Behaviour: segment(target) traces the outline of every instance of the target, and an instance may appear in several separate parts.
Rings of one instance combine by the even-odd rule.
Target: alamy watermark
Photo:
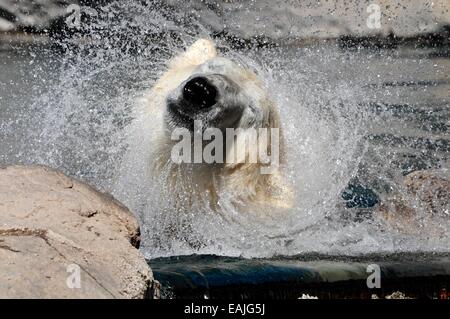
[[[66,269],[67,273],[69,273],[69,275],[66,280],[66,284],[69,289],[80,289],[81,287],[81,269],[79,265],[75,264],[69,264]]]
[[[68,27],[73,28],[78,28],[80,27],[81,17],[81,10],[80,6],[75,4],[71,4],[66,8],[66,12],[68,15],[65,20],[66,23]]]
[[[371,274],[368,277],[366,281],[367,287],[370,289],[377,288],[381,288],[381,270],[379,265],[375,264],[371,264],[367,266],[366,272]]]
[[[374,3],[372,4],[371,4],[366,8],[366,12],[369,14],[366,21],[366,24],[369,29],[380,29],[381,27],[381,9],[379,5]]]
[[[72,29],[80,29],[81,27],[82,19],[82,15],[93,17],[98,16],[98,11],[91,7],[87,6],[80,6],[76,4],[71,4],[66,7],[66,13],[65,22],[68,27]]]
[[[171,160],[175,163],[179,164],[184,163],[205,163],[209,164],[218,163],[236,164],[245,163],[258,163],[263,164],[260,169],[261,174],[272,174],[279,166],[279,146],[280,133],[278,128],[248,128],[244,129],[240,128],[227,128],[224,130],[217,128],[207,128],[203,131],[202,121],[196,120],[194,123],[194,131],[193,133],[186,128],[180,127],[174,129],[171,135],[171,141],[180,141],[174,145],[171,151]]]

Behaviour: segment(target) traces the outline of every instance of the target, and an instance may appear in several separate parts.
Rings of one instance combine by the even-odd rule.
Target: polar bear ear
[[[196,64],[200,64],[204,63],[208,59],[216,57],[217,53],[215,45],[213,41],[208,39],[199,39],[192,44],[185,52],[186,58],[191,59]]]
[[[208,39],[200,39],[195,41],[191,46],[187,48],[185,52],[178,56],[172,61],[172,65],[180,64],[181,65],[191,65],[196,66],[204,63],[208,60],[217,56],[217,53],[214,42]]]

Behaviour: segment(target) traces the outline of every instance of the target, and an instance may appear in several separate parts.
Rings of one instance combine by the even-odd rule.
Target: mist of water
[[[286,215],[263,218],[243,214],[232,209],[219,214],[210,210],[201,202],[188,213],[174,209],[167,198],[171,190],[150,175],[152,122],[155,118],[141,111],[142,99],[163,71],[167,61],[199,37],[210,37],[211,33],[196,20],[197,12],[187,14],[174,12],[160,4],[146,5],[114,2],[96,11],[96,22],[86,26],[82,36],[73,38],[76,44],[62,43],[64,51],[57,81],[33,103],[32,112],[20,114],[27,124],[25,138],[18,146],[18,161],[41,163],[60,169],[114,195],[134,212],[140,220],[143,235],[142,250],[149,257],[197,253],[207,253],[253,257],[296,254],[306,252],[349,254],[384,251],[411,250],[448,250],[448,238],[422,238],[417,235],[400,234],[390,229],[379,219],[369,218],[357,221],[342,217],[348,209],[342,203],[341,193],[351,179],[355,177],[368,153],[367,135],[378,118],[358,102],[366,93],[363,87],[356,84],[351,74],[343,74],[341,70],[361,61],[351,54],[341,52],[334,45],[315,46],[307,48],[283,47],[235,49],[223,39],[215,38],[221,54],[255,71],[262,78],[269,93],[279,107],[286,139],[288,160],[284,172],[295,191],[295,206]],[[378,170],[378,158],[385,159],[381,149],[366,165],[394,186],[400,173]]]

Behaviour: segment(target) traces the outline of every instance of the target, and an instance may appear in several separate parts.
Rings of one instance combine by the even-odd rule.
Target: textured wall
[[[175,11],[185,12],[187,7],[198,12],[198,16],[203,24],[215,31],[226,31],[237,36],[245,38],[261,35],[276,39],[302,37],[300,38],[334,37],[342,35],[356,35],[387,34],[391,32],[401,36],[409,36],[438,30],[444,25],[450,25],[450,0],[341,0],[331,1],[309,0],[298,1],[280,0],[165,0],[166,4],[173,6]],[[37,0],[33,2],[21,0],[0,0],[0,31],[12,30],[18,26],[34,26],[38,29],[46,28],[50,20],[64,13],[66,7],[69,3],[80,2],[75,0],[59,1],[59,5],[55,0]],[[18,17],[16,21],[11,21],[8,17],[9,12]],[[94,6],[102,1],[81,1]]]

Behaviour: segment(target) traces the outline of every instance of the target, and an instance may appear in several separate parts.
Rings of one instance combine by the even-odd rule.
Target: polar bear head
[[[283,163],[283,144],[281,131],[276,137],[278,145],[274,153],[271,130],[281,130],[278,110],[270,98],[263,83],[251,69],[241,66],[227,58],[218,56],[214,45],[211,40],[200,39],[180,54],[174,57],[169,63],[166,71],[155,84],[150,94],[148,113],[154,125],[153,129],[156,140],[152,143],[154,150],[153,162],[156,173],[163,172],[174,194],[180,189],[190,189],[190,192],[202,194],[206,192],[211,196],[210,203],[217,203],[224,192],[232,195],[227,198],[232,198],[246,206],[252,203],[262,206],[287,206],[289,201],[286,195],[289,191],[279,173],[278,164]],[[232,138],[237,142],[222,144],[225,162],[203,162],[197,166],[195,161],[181,162],[173,161],[173,154],[178,142],[173,139],[173,132],[180,128],[186,131],[192,136],[197,134],[195,123],[201,122],[203,132],[209,128],[223,132],[228,140],[228,129],[239,129],[239,133]],[[247,143],[245,147],[238,147],[241,136],[248,142],[255,136],[254,131],[267,130],[266,140],[257,137],[257,143]],[[258,156],[255,161],[246,161],[256,149],[270,155],[265,157],[264,161]],[[245,158],[244,162],[229,160],[235,156],[240,159]],[[271,158],[276,158],[275,170],[271,170],[274,162]],[[270,167],[269,173],[260,173]],[[183,198],[193,198],[183,193]],[[201,147],[208,146],[202,141]]]

